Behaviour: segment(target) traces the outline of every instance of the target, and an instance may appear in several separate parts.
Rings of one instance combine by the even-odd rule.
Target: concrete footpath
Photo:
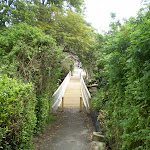
[[[35,143],[35,149],[38,150],[92,150],[92,143],[91,145],[92,139],[93,126],[92,121],[90,116],[89,116],[84,112],[79,112],[79,109],[77,108],[66,108],[64,112],[61,112],[59,111],[54,114],[58,119],[58,121],[53,124],[52,125],[51,127],[47,128],[46,133],[40,136],[39,136],[37,140],[38,142]]]

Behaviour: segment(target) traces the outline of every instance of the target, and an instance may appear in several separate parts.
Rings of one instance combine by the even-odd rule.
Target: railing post
[[[62,97],[62,111],[64,111],[64,97]]]
[[[82,112],[82,97],[80,97],[80,112]]]

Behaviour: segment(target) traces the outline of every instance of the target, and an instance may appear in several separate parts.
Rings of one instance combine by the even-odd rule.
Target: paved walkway
[[[79,109],[77,108],[67,108],[63,111],[65,112],[58,111],[53,114],[58,120],[58,121],[53,123],[48,129],[47,127],[45,134],[41,135],[42,136],[37,137],[37,142],[34,143],[35,149],[36,150],[93,150],[91,142],[93,141],[91,139],[93,130],[94,130],[92,121],[90,116],[85,113],[87,112],[79,112]]]

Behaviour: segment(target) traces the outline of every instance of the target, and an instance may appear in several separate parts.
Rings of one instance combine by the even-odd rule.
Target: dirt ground
[[[47,128],[44,134],[35,138],[34,139],[34,144],[35,150],[90,150],[94,149],[92,147],[91,141],[92,143],[92,134],[94,130],[93,124],[92,121],[91,116],[86,113],[85,110],[83,112],[79,112],[79,109],[77,108],[65,108],[65,110],[66,111],[62,112],[59,110],[53,114],[58,120],[59,121],[53,122],[51,126]]]

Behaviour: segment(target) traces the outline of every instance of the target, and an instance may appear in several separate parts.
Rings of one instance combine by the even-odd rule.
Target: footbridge
[[[60,107],[62,107],[62,111],[64,111],[65,108],[79,108],[80,111],[82,111],[82,107],[85,106],[87,113],[90,113],[91,111],[91,96],[87,88],[83,78],[83,74],[84,76],[85,74],[82,69],[76,68],[75,68],[72,76],[70,71],[62,83],[53,95],[53,99],[52,110],[54,111],[58,109]]]

